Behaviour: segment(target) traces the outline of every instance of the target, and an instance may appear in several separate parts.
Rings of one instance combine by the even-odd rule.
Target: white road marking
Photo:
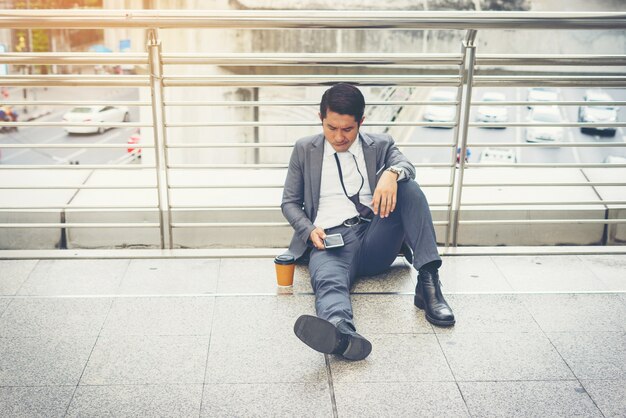
[[[26,153],[31,151],[33,150],[29,148],[25,148],[5,158],[3,158],[3,162],[6,162]],[[37,144],[45,144],[50,143],[58,139],[67,136],[65,135],[67,134],[63,133],[50,138]]]
[[[103,138],[96,142],[95,143],[99,144],[103,143],[108,142],[113,139],[119,137],[123,133],[127,133],[127,128],[122,130],[111,130],[107,132],[111,135],[108,135],[105,133]],[[65,157],[61,160],[64,164],[68,162],[74,158],[87,152],[87,148],[78,151]]]

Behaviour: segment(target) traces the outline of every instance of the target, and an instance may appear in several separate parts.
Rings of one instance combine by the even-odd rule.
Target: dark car
[[[578,116],[578,121],[581,122],[597,123],[608,122],[617,122],[617,116],[618,108],[610,105],[591,105],[589,106],[583,106],[579,107]],[[594,102],[609,102],[613,101],[610,95],[603,91],[599,90],[587,90],[584,96],[584,100],[591,103]],[[581,127],[581,132],[590,134],[599,135],[615,136],[616,128],[612,127]]]

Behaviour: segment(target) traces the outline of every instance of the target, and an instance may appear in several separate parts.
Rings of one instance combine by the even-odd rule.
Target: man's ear
[[[323,123],[323,118],[320,111],[319,113],[318,111],[318,116],[321,122]]]
[[[365,119],[365,116],[363,116],[360,121],[359,124],[360,127],[363,123]]]

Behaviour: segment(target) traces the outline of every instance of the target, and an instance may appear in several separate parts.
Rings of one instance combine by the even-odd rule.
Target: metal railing
[[[474,87],[626,87],[626,75],[584,72],[574,75],[537,75],[481,72],[481,66],[494,66],[499,68],[536,66],[605,67],[626,66],[626,55],[478,54],[475,42],[477,31],[485,29],[607,29],[626,30],[626,13],[430,12],[350,12],[339,17],[333,11],[274,11],[34,10],[1,10],[0,28],[139,28],[148,30],[146,53],[0,53],[0,64],[29,66],[54,64],[71,65],[111,65],[128,64],[145,67],[147,73],[138,75],[41,75],[25,74],[0,76],[0,85],[20,87],[116,87],[150,89],[150,100],[50,100],[46,101],[12,100],[2,102],[14,106],[42,105],[55,106],[110,105],[150,107],[151,121],[113,123],[36,121],[20,122],[0,122],[0,127],[34,127],[77,126],[150,128],[154,142],[141,142],[140,149],[153,152],[154,163],[135,164],[28,165],[0,164],[0,173],[18,170],[142,170],[153,174],[151,182],[135,184],[81,184],[0,185],[3,190],[73,189],[80,190],[150,189],[156,193],[156,203],[140,205],[48,205],[43,209],[118,210],[141,208],[158,212],[158,222],[75,222],[71,223],[13,222],[0,223],[0,228],[159,228],[161,248],[176,247],[175,230],[185,228],[277,227],[289,225],[284,222],[182,222],[173,220],[174,213],[191,209],[213,211],[224,210],[223,206],[182,204],[171,199],[176,190],[282,188],[281,182],[231,184],[226,182],[185,184],[171,179],[172,171],[212,169],[264,170],[288,168],[286,163],[178,163],[170,160],[171,151],[194,149],[275,149],[292,147],[291,143],[267,142],[242,143],[223,141],[184,142],[172,132],[184,128],[206,128],[315,127],[319,121],[271,120],[181,121],[170,116],[168,110],[193,106],[258,108],[315,106],[318,102],[307,100],[170,100],[165,91],[190,87],[211,87],[244,88],[328,86],[343,81],[366,87],[448,87],[456,89],[455,101],[433,102],[420,97],[403,100],[372,100],[369,105],[392,108],[393,120],[374,120],[367,124],[386,128],[427,126],[452,129],[452,142],[401,142],[402,147],[444,148],[450,151],[450,162],[414,163],[417,168],[448,169],[447,181],[420,183],[423,188],[446,188],[448,197],[445,202],[432,205],[446,208],[445,220],[436,220],[435,225],[445,227],[445,245],[457,246],[459,227],[463,225],[593,223],[608,225],[626,223],[624,217],[599,219],[463,219],[463,207],[536,206],[626,205],[626,198],[566,202],[555,200],[549,201],[463,202],[463,189],[505,186],[522,187],[626,186],[626,181],[502,181],[486,182],[464,181],[466,170],[490,168],[626,168],[626,164],[612,163],[467,163],[453,151],[465,156],[467,147],[491,146],[493,143],[468,143],[468,128],[490,128],[544,126],[557,127],[625,127],[626,122],[568,122],[539,124],[530,122],[480,123],[470,121],[471,108],[494,104],[471,99]],[[365,29],[388,30],[449,29],[466,31],[459,54],[341,53],[246,53],[194,54],[163,51],[158,31],[178,28],[279,29]],[[383,73],[354,72],[349,74],[189,75],[170,74],[163,69],[173,65],[244,66],[294,68],[383,68]],[[451,122],[401,121],[398,117],[399,108],[428,105],[456,107],[455,119]],[[46,149],[126,148],[127,144],[47,144],[2,144],[0,148]],[[625,143],[559,142],[558,147],[625,147]],[[278,210],[277,205],[231,205],[227,209],[231,212],[265,209]],[[504,142],[496,146],[544,148],[555,144]],[[559,100],[548,103],[560,106],[585,106],[585,101]],[[503,101],[502,106],[546,105],[546,102]],[[28,210],[42,206],[20,206],[5,204],[1,210]],[[625,106],[626,101],[593,102],[598,105]],[[409,74],[398,72],[398,68],[420,69],[421,73]]]

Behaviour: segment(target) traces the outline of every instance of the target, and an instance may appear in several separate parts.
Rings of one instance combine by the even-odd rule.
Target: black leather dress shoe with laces
[[[321,353],[341,355],[348,360],[361,360],[365,358],[370,354],[372,347],[370,342],[355,331],[352,325],[342,320],[336,326],[326,320],[310,315],[302,315],[296,321],[294,327],[294,331],[296,335],[300,340],[313,349]]]
[[[423,269],[419,271],[414,302],[415,306],[425,311],[426,319],[431,323],[438,326],[451,326],[455,324],[455,317],[450,307],[444,298],[441,289],[438,273],[432,273]]]

